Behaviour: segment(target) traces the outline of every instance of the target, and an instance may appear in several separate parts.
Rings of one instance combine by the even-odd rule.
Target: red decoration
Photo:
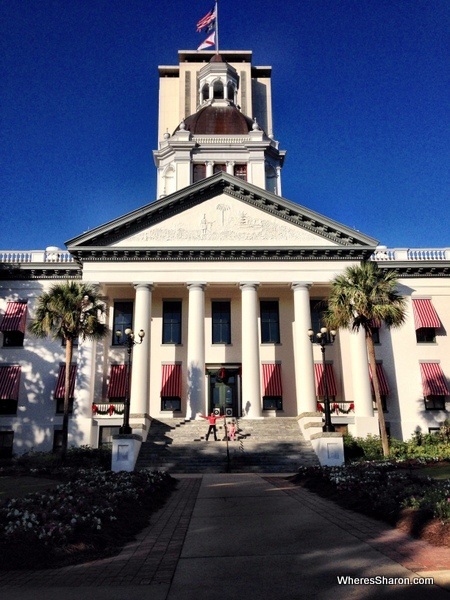
[[[92,411],[95,416],[98,412],[98,407],[94,402],[92,405]]]
[[[112,404],[109,406],[108,413],[111,417],[114,414],[115,410],[115,406]]]

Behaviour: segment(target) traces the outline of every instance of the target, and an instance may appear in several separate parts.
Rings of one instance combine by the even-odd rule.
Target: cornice
[[[74,249],[74,254],[80,262],[191,262],[218,261],[226,262],[241,261],[340,261],[349,260],[356,261],[367,260],[373,252],[374,248],[362,247],[300,247],[294,248],[290,247],[282,248],[219,248],[215,247],[199,248],[169,248],[151,249],[131,247],[127,248],[121,247],[99,247],[87,247]]]
[[[450,265],[449,261],[435,262],[401,262],[397,263],[392,261],[388,263],[382,262],[377,262],[380,269],[393,270],[397,272],[399,279],[412,278],[446,278],[450,277]]]
[[[75,263],[71,264],[51,265],[48,263],[37,264],[21,263],[2,263],[0,266],[0,280],[6,281],[15,280],[57,280],[78,279],[82,279],[82,265]]]

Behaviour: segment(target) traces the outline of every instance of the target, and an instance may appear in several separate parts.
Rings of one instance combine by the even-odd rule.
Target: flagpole
[[[219,36],[218,17],[218,0],[215,0],[215,6],[216,18],[215,22],[216,40],[216,54],[219,54]]]

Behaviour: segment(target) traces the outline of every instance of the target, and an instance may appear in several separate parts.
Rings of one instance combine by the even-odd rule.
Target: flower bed
[[[424,461],[408,461],[404,462],[359,463],[340,467],[302,467],[291,480],[298,485],[301,485],[320,495],[327,497],[346,508],[360,512],[401,528],[414,536],[438,545],[450,546],[450,480],[439,481],[420,475],[420,466]]]
[[[2,568],[21,568],[54,567],[115,553],[129,540],[148,523],[149,516],[159,505],[172,488],[174,480],[166,473],[145,470],[131,473],[124,472],[116,473],[94,469],[62,468],[57,475],[67,480],[46,493],[33,493],[24,498],[7,500],[0,508],[0,551],[2,558]]]

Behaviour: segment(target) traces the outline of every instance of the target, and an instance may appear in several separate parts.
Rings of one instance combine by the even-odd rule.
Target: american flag
[[[197,32],[201,31],[205,28],[212,24],[216,17],[216,9],[215,7],[207,13],[203,18],[198,21],[197,26]]]

